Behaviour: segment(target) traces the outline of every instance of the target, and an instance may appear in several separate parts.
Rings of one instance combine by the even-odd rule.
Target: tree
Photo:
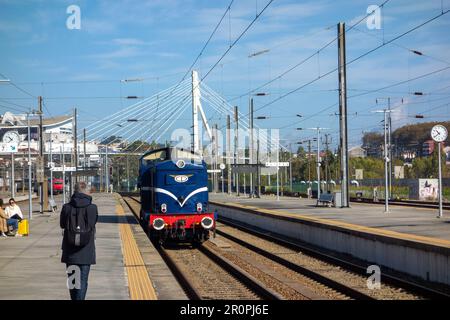
[[[368,156],[373,156],[380,157],[381,155],[381,147],[384,143],[384,135],[376,132],[367,132],[363,134],[362,142],[362,146],[366,151]]]
[[[163,145],[159,144],[154,141],[153,141],[149,144],[148,142],[139,140],[136,140],[123,149],[125,151],[123,152],[143,153],[147,151],[158,149],[163,147]]]
[[[349,173],[350,177],[354,176],[356,169],[364,169],[364,178],[366,179],[376,178],[380,178],[384,177],[384,161],[381,159],[373,157],[369,157],[365,158],[349,158]]]
[[[102,145],[107,145],[113,143],[121,142],[122,140],[123,139],[119,136],[112,135],[104,139],[99,143]]]
[[[412,167],[406,170],[406,178],[438,178],[438,152],[437,145],[435,149],[431,156],[425,157],[418,157],[414,159],[412,163]],[[450,171],[446,163],[446,157],[444,151],[441,154],[442,167],[442,171],[443,177],[449,177]]]
[[[430,122],[408,125],[399,128],[395,130],[392,134],[392,141],[394,145],[394,154],[399,155],[405,152],[413,153],[420,156],[421,155],[422,147],[423,143],[428,140],[431,140],[430,132],[432,127],[437,124],[444,125],[450,132],[450,121],[445,122]],[[447,145],[450,140],[450,138],[447,138],[446,143]]]

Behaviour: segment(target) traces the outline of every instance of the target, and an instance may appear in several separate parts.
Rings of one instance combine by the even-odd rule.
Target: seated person
[[[18,227],[18,219],[10,219],[4,211],[3,208],[3,199],[0,199],[0,219],[2,220],[6,220],[6,229],[4,221],[1,222],[2,226],[1,232],[0,236],[5,237],[5,232],[9,232],[10,235],[14,235],[18,237],[22,236],[17,233]],[[15,233],[10,233],[9,231],[9,227],[12,227],[12,231],[15,231]]]
[[[15,219],[20,221],[23,219],[23,215],[20,208],[16,203],[13,197],[10,199],[9,200],[9,205],[5,208],[5,212],[9,219]]]

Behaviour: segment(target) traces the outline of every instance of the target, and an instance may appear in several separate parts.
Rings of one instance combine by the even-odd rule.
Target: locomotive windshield
[[[203,161],[201,155],[192,152],[187,150],[173,148],[171,153],[171,157],[172,161],[176,161],[181,159],[186,161],[187,162],[199,164]]]
[[[164,161],[168,159],[168,157],[167,150],[165,149],[161,150],[158,150],[154,152],[150,153],[146,155],[142,158],[142,162],[148,165],[148,164],[158,162]]]
[[[202,164],[202,156],[198,154],[194,153],[189,150],[180,149],[174,148],[165,148],[163,149],[155,150],[149,153],[144,155],[141,159],[142,165],[149,165],[168,160],[175,162],[179,160],[183,160],[187,163]]]

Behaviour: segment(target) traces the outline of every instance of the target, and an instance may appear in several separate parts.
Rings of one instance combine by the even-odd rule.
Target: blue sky
[[[54,115],[67,114],[75,105],[79,111],[81,128],[134,102],[120,97],[131,95],[147,97],[178,82],[194,60],[228,5],[229,1],[150,0],[80,1],[0,0],[0,73],[31,94],[44,96],[47,113]],[[205,80],[208,85],[227,99],[232,99],[270,80],[312,54],[336,36],[336,24],[341,21],[351,25],[365,15],[367,7],[382,1],[299,1],[275,0],[252,27]],[[380,88],[450,66],[450,13],[348,65],[347,72],[348,96]],[[394,127],[418,121],[450,120],[450,69],[384,90],[348,99],[350,145],[359,145],[362,131],[380,130],[381,115],[369,112],[386,106],[384,99],[375,104],[376,98],[392,96],[392,106],[398,110],[393,116]],[[338,77],[336,72],[256,112],[256,116],[271,117],[258,125],[268,128],[282,128],[281,135],[292,143],[311,136],[312,132],[295,131],[297,127],[328,127],[334,144],[338,142],[338,127],[337,106],[329,107],[338,101]],[[411,1],[390,0],[382,10],[382,30],[369,30],[364,21],[347,33],[347,62],[410,29],[450,8],[450,0]],[[269,0],[235,0],[230,11],[195,67],[203,76]],[[337,67],[337,46],[335,42],[312,59],[263,89],[269,95],[255,99],[255,109]],[[34,107],[37,101],[10,85],[0,84],[0,112]],[[81,30],[66,29],[67,8],[71,3],[81,7]],[[233,100],[244,112],[248,111],[248,96]],[[190,124],[188,111],[174,126],[188,128]],[[215,121],[222,123],[224,118],[205,107],[207,113]],[[142,82],[121,83],[120,79],[145,78]],[[250,54],[270,48],[267,53],[249,59]],[[414,114],[425,114],[425,120],[413,119]],[[430,93],[419,97],[410,94],[415,91]],[[408,48],[422,52],[422,56],[411,53]],[[303,118],[295,118],[295,114],[302,114]]]

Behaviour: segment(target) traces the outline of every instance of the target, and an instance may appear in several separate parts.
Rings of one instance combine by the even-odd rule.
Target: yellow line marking
[[[227,202],[209,201],[212,203],[222,204],[238,208],[244,208],[249,209],[270,215],[290,217],[300,220],[314,222],[330,226],[335,226],[356,231],[369,233],[376,235],[382,235],[402,240],[414,241],[441,247],[450,248],[450,241],[442,239],[428,237],[415,235],[377,228],[369,227],[329,219],[317,218],[296,214],[280,210],[274,210],[239,204],[232,202]]]
[[[129,224],[125,222],[119,224],[120,235],[122,243],[122,247],[124,262],[124,266],[128,279],[128,283],[131,300],[157,300],[157,297],[151,281],[148,274],[145,264],[141,255]],[[124,209],[120,204],[116,204],[116,214],[125,218]]]

